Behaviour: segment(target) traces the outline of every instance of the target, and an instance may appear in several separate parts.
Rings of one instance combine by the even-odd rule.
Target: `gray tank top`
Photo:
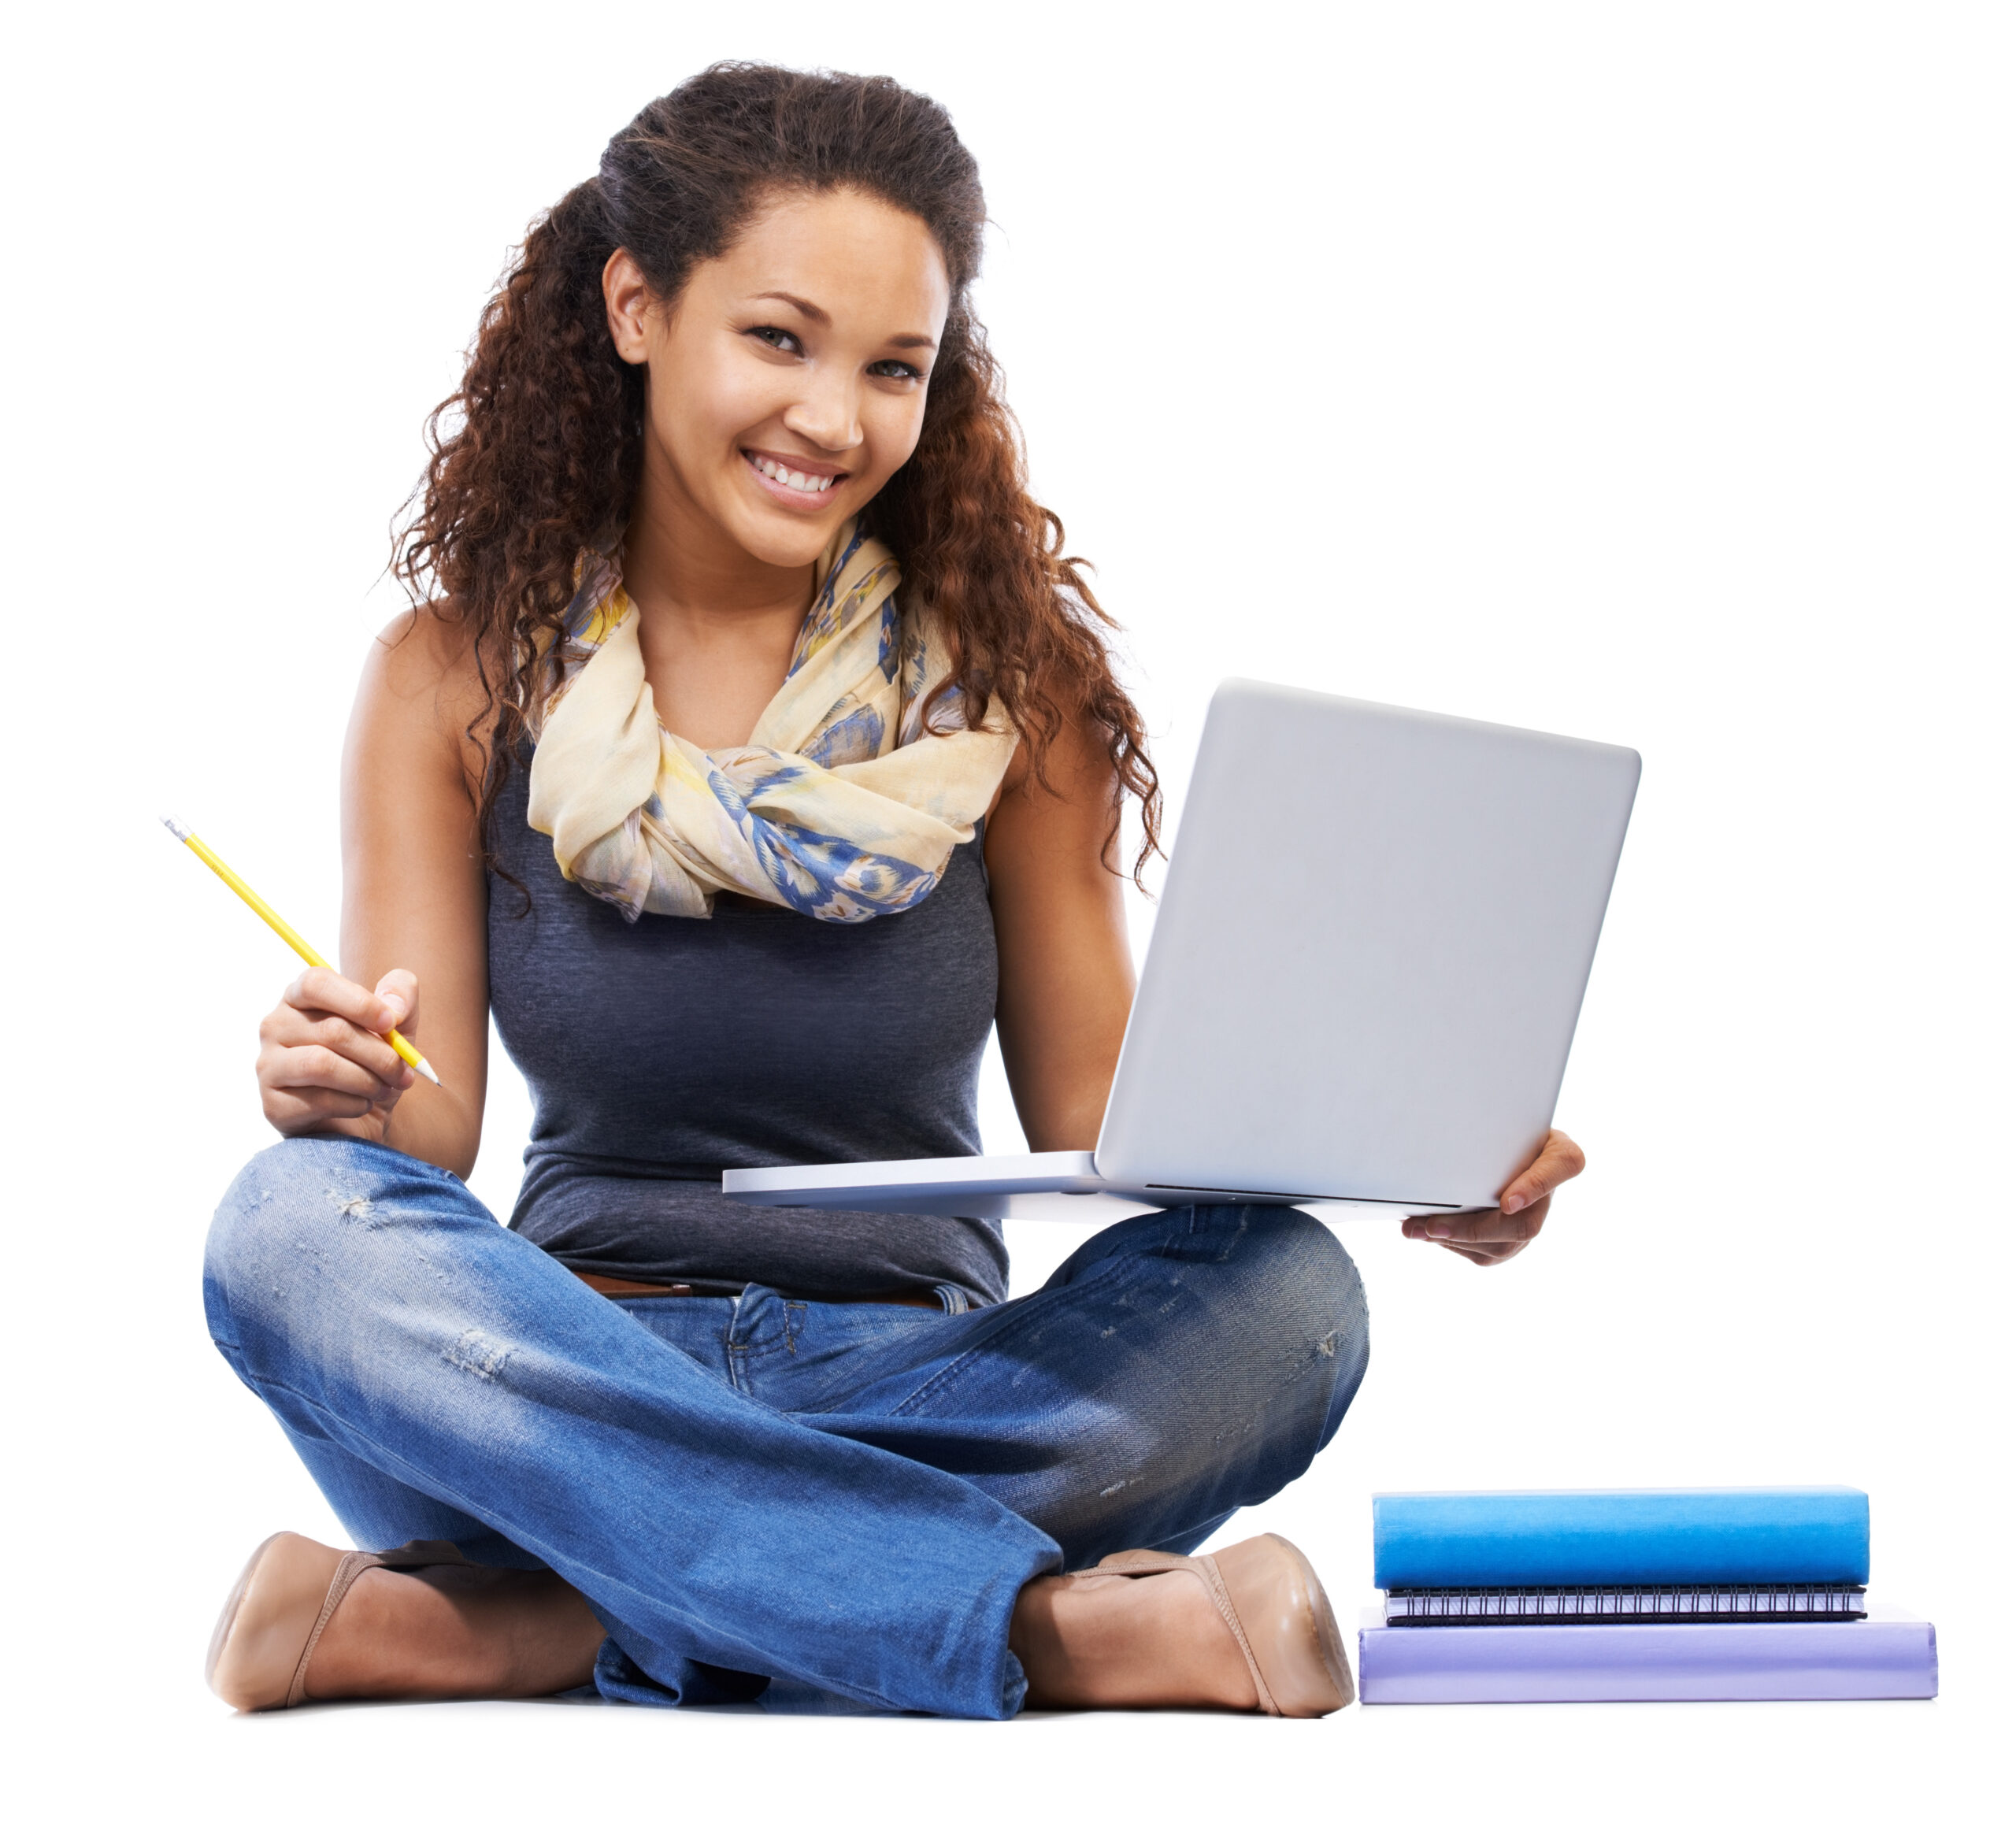
[[[754,1283],[817,1299],[957,1287],[974,1303],[997,1303],[1006,1295],[1006,1254],[998,1222],[730,1205],[719,1193],[722,1169],[977,1153],[976,1073],[995,1010],[998,961],[980,840],[958,847],[938,887],[917,908],[854,924],[823,923],[781,907],[723,894],[710,921],[644,914],[635,924],[560,875],[549,838],[528,827],[524,765],[500,794],[495,832],[502,862],[530,894],[529,909],[509,881],[490,881],[488,986],[504,1046],[531,1087],[536,1115],[512,1226],[572,1269],[721,1293]]]

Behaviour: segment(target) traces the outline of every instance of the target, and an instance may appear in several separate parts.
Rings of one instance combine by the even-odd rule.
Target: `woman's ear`
[[[642,365],[648,360],[645,321],[654,301],[641,268],[627,250],[619,247],[611,254],[604,268],[602,280],[608,323],[614,346],[621,358],[628,364]]]

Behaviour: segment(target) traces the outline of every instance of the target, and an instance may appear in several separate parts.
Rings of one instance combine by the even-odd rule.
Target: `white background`
[[[6,503],[12,590],[7,1272],[9,1780],[40,1788],[32,1813],[539,1817],[597,1810],[1203,1814],[1986,1814],[1988,1729],[2007,1715],[2009,1480],[2008,724],[2016,36],[2007,9],[1939,5],[895,6],[539,7],[46,8],[6,28]],[[165,807],[195,823],[308,933],[336,940],[336,750],[365,642],[390,613],[384,528],[420,466],[419,435],[513,243],[645,100],[724,54],[889,72],[947,102],[981,161],[998,228],[980,298],[1031,443],[1035,484],[1093,559],[1178,798],[1210,686],[1232,672],[1637,746],[1645,779],[1560,1110],[1592,1162],[1527,1256],[1490,1273],[1371,1228],[1351,1232],[1373,1307],[1373,1365],[1340,1439],[1304,1480],[1225,1535],[1277,1527],[1314,1558],[1343,1610],[1368,1599],[1373,1488],[1850,1481],[1873,1498],[1875,1593],[1938,1622],[1945,1693],[1936,1704],[1354,1710],[1314,1728],[1187,1716],[1032,1718],[1015,1726],[480,1704],[228,1720],[198,1676],[213,1614],[250,1546],[281,1526],[336,1536],[316,1490],[204,1336],[197,1275],[209,1210],[261,1133],[248,1073],[254,1027],[291,961],[152,821]],[[509,1076],[498,1084],[478,1187],[508,1206],[527,1110]],[[1010,1236],[1023,1290],[1077,1236],[1035,1228]],[[990,1144],[1020,1146],[997,1070],[988,1088]]]

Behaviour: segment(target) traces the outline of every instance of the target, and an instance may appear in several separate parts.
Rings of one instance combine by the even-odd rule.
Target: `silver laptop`
[[[1232,679],[1213,698],[1156,921],[1095,1150],[736,1169],[723,1173],[725,1195],[747,1204],[1108,1221],[1132,1210],[1235,1200],[1299,1204],[1326,1217],[1387,1216],[1489,1206],[1538,1147],[1550,1125],[1640,775],[1640,756],[1629,749]]]

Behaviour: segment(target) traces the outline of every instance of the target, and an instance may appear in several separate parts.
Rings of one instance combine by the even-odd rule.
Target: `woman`
[[[1334,1432],[1365,1369],[1365,1310],[1354,1269],[1328,1231],[1295,1211],[1261,1206],[1174,1209],[1105,1228],[1032,1295],[1009,1302],[996,1225],[731,1207],[717,1189],[724,1166],[975,1151],[977,1059],[995,1024],[1025,1133],[1039,1150],[1094,1144],[1133,987],[1115,855],[1128,795],[1156,832],[1156,779],[1058,521],[1029,498],[996,374],[968,304],[985,215],[975,168],[940,109],[890,82],[721,65],[649,106],[533,232],[487,314],[400,558],[418,606],[380,639],[363,679],[346,761],[344,976],[311,969],[263,1022],[258,1071],[265,1114],[285,1139],[239,1176],[213,1228],[205,1291],[217,1345],[279,1419],[364,1553],[283,1535],[260,1547],[218,1624],[212,1685],[240,1709],[334,1697],[541,1694],[585,1684],[639,1703],[746,1700],[776,1677],[877,1706],[999,1717],[1029,1704],[1210,1706],[1318,1715],[1351,1699],[1341,1640],[1314,1573],[1279,1539],[1188,1557],[1227,1517],[1298,1476]],[[537,1101],[523,1191],[508,1230],[470,1196],[491,1014]],[[1425,1232],[1484,1262],[1523,1246],[1580,1156],[1557,1136],[1489,1217]],[[424,1047],[443,1086],[420,1086],[384,1038],[397,1025]]]

